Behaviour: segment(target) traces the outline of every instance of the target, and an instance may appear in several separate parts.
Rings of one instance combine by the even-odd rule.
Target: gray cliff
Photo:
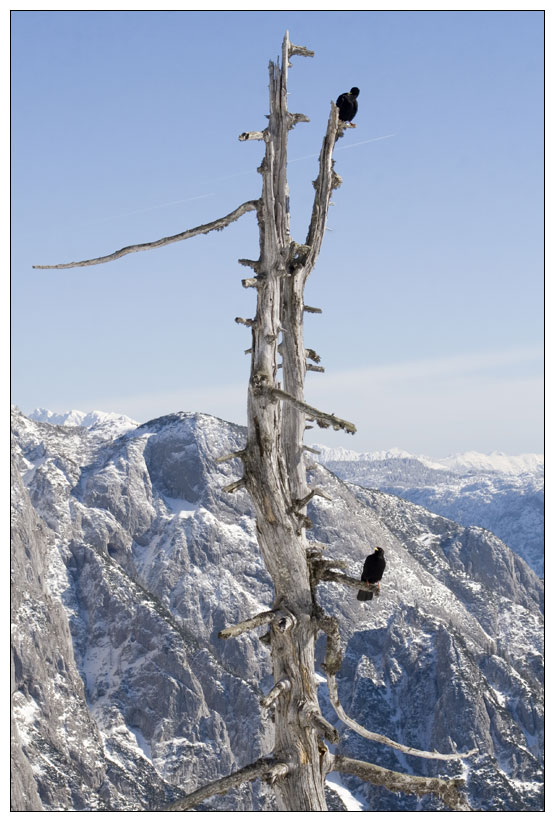
[[[13,411],[12,550],[13,677],[12,810],[152,810],[272,750],[272,724],[258,703],[272,683],[268,650],[254,631],[229,642],[217,639],[222,628],[272,606],[272,584],[259,555],[249,498],[243,490],[231,496],[220,489],[238,476],[240,464],[215,462],[217,457],[244,446],[245,430],[207,415],[180,413],[154,420],[114,439],[94,436],[85,429],[32,421]],[[330,582],[319,585],[320,604],[338,618],[346,655],[338,680],[344,709],[367,727],[415,747],[445,751],[478,747],[480,753],[464,765],[411,758],[356,736],[335,720],[322,683],[319,696],[327,716],[341,730],[340,751],[404,771],[441,775],[459,773],[466,779],[471,803],[480,810],[541,810],[542,804],[543,712],[543,586],[529,566],[488,531],[461,526],[397,497],[342,482],[321,465],[312,467],[312,482],[325,489],[334,501],[316,498],[309,511],[314,523],[314,538],[328,545],[326,554],[345,561],[356,576],[370,547],[381,544],[389,561],[379,599],[359,604],[354,591]],[[343,782],[369,810],[441,809],[435,800],[401,797],[344,776]],[[245,811],[274,809],[271,791],[257,782],[206,802],[201,809]],[[330,808],[344,808],[336,794],[330,793]]]

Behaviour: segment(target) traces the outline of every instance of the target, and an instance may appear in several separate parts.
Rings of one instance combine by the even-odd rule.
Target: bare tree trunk
[[[263,188],[259,218],[261,254],[257,266],[257,309],[253,331],[252,363],[248,396],[248,438],[244,462],[246,484],[254,503],[259,543],[264,560],[275,585],[275,605],[291,613],[283,631],[275,622],[270,630],[274,681],[288,680],[289,686],[275,701],[275,758],[289,765],[287,776],[274,784],[279,808],[283,810],[327,810],[318,747],[318,735],[311,717],[319,714],[314,677],[314,651],[315,625],[312,619],[313,606],[302,514],[294,504],[308,493],[302,446],[306,414],[281,399],[271,390],[277,387],[279,345],[282,335],[283,377],[286,391],[302,401],[305,369],[305,351],[299,336],[303,310],[301,277],[290,272],[292,243],[289,231],[289,196],[286,173],[288,132],[293,122],[287,111],[287,72],[291,46],[287,34],[284,40],[281,66],[270,63],[270,119],[264,135],[266,150],[262,166]]]
[[[263,625],[270,625],[265,641],[270,643],[275,685],[261,701],[263,706],[275,711],[275,742],[273,754],[210,784],[164,809],[187,810],[209,797],[256,778],[272,783],[280,811],[326,811],[325,776],[331,770],[343,770],[394,790],[420,794],[433,792],[454,810],[469,809],[459,792],[460,786],[455,780],[427,779],[391,772],[373,765],[330,754],[324,740],[338,742],[338,731],[322,717],[316,695],[314,646],[317,633],[322,630],[328,637],[325,665],[332,702],[340,720],[363,735],[417,757],[457,759],[472,755],[416,751],[365,729],[345,714],[338,700],[335,678],[342,659],[337,622],[320,609],[315,594],[318,583],[328,581],[358,588],[361,582],[331,569],[339,564],[322,559],[319,546],[307,542],[305,529],[312,526],[305,509],[313,495],[326,496],[319,488],[308,489],[303,440],[307,420],[354,434],[354,424],[308,405],[303,398],[306,369],[324,370],[306,361],[320,362],[317,353],[303,346],[303,313],[321,313],[319,309],[304,305],[304,287],[317,259],[323,240],[331,194],[342,182],[334,170],[333,147],[349,125],[338,120],[338,110],[333,101],[322,146],[310,225],[303,245],[290,239],[287,169],[288,131],[308,117],[287,112],[287,85],[289,58],[294,55],[313,56],[308,49],[291,44],[287,32],[283,42],[281,64],[270,62],[270,112],[268,126],[262,131],[243,132],[239,140],[264,140],[266,153],[259,169],[263,179],[261,200],[245,202],[225,217],[154,242],[128,246],[106,256],[84,261],[34,268],[67,268],[108,262],[129,253],[154,248],[214,230],[220,230],[249,211],[256,209],[260,236],[260,259],[238,261],[254,270],[255,276],[243,280],[243,286],[256,289],[257,303],[254,319],[235,318],[251,329],[252,338],[248,404],[247,444],[242,451],[220,457],[221,462],[237,457],[243,461],[244,476],[222,489],[231,493],[246,486],[254,503],[259,547],[276,589],[272,608],[219,632],[223,640]]]

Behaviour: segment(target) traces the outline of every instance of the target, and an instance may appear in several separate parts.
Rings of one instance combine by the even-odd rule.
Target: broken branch
[[[239,635],[254,628],[270,623],[279,612],[278,610],[270,610],[268,611],[262,612],[249,619],[223,629],[218,634],[219,639],[228,639]]]
[[[238,259],[238,263],[243,266],[252,268],[254,270],[258,273],[260,266],[260,260],[253,260],[245,258]]]
[[[273,774],[281,775],[280,767],[284,763],[278,763],[275,759],[262,758],[227,776],[213,782],[180,799],[163,809],[167,811],[186,811],[196,806],[206,799],[217,794],[224,794],[233,788],[238,786],[244,782],[266,777],[272,781],[277,777]]]
[[[306,506],[311,499],[315,496],[319,496],[329,501],[333,501],[331,497],[325,493],[321,488],[315,488],[310,491],[304,498],[297,500],[293,500],[293,510],[299,511]]]
[[[223,463],[231,460],[236,458],[240,458],[242,459],[246,452],[246,449],[242,449],[242,450],[235,452],[230,453],[220,457],[215,460],[216,464]]]
[[[275,701],[279,698],[280,695],[291,690],[291,683],[289,679],[283,678],[276,683],[265,697],[263,697],[260,701],[261,706],[267,708]]]
[[[415,794],[419,796],[431,793],[438,797],[446,806],[456,811],[472,811],[461,791],[465,783],[460,779],[450,779],[446,780],[434,777],[423,777],[400,773],[369,763],[339,755],[335,755],[330,763],[330,770],[352,774],[375,785],[381,786],[391,791]]]
[[[303,46],[299,46],[289,43],[288,54],[289,57],[296,55],[299,55],[309,57],[313,57],[315,52]]]
[[[260,284],[260,278],[250,278],[242,279],[242,284],[244,288],[254,287],[258,287]]]
[[[246,486],[246,481],[244,477],[240,479],[223,487],[222,486],[222,491],[228,493],[233,493],[237,490],[241,488]]]
[[[299,113],[289,113],[289,127],[290,129],[294,128],[297,123],[302,122],[307,123],[311,121],[305,114]]]
[[[316,730],[318,734],[334,744],[339,743],[339,733],[322,715],[319,709],[314,705],[304,704],[300,709],[299,713],[302,723],[306,726],[311,726]]]
[[[365,583],[360,580],[344,574],[340,574],[324,568],[319,575],[319,580],[323,581],[327,581],[340,583],[352,588],[369,590],[375,593],[379,593],[380,587],[378,583]]]
[[[335,430],[342,429],[349,433],[353,434],[357,431],[355,425],[332,414],[328,414],[308,405],[302,401],[297,399],[290,394],[276,387],[270,387],[268,390],[275,396],[289,402],[299,409],[303,411],[311,417],[315,419],[324,427],[332,426]]]
[[[264,139],[264,131],[253,131],[251,132],[245,132],[239,135],[239,141],[260,140]]]
[[[334,568],[340,568],[344,569],[347,565],[347,563],[343,561],[339,560],[325,560],[320,558],[313,560],[313,569],[318,579],[320,579],[322,574],[328,570]]]
[[[215,230],[221,230],[244,214],[257,209],[259,201],[249,201],[244,203],[227,215],[214,221],[156,241],[128,246],[108,255],[79,262],[53,265],[34,265],[34,269],[63,269],[101,264],[112,261],[130,253],[159,247],[190,238],[199,234],[205,234]]]
[[[321,357],[317,353],[317,352],[312,349],[305,349],[305,353],[307,358],[311,360],[315,363],[319,363],[321,361]]]

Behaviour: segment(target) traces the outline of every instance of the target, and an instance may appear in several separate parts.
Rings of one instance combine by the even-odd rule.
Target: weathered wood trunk
[[[244,458],[245,480],[255,507],[259,545],[266,565],[275,585],[275,605],[287,615],[271,627],[271,647],[275,682],[288,681],[289,685],[275,701],[275,759],[288,764],[288,773],[274,783],[280,810],[327,810],[316,731],[311,721],[311,708],[319,714],[314,677],[314,644],[316,629],[313,619],[313,605],[302,513],[295,504],[308,493],[302,446],[306,414],[273,394],[272,389],[278,386],[278,356],[282,354],[284,389],[298,399],[303,400],[305,354],[302,339],[303,277],[291,272],[292,243],[289,231],[289,196],[286,173],[287,163],[287,139],[292,120],[287,110],[287,73],[290,46],[287,34],[284,41],[281,66],[270,63],[270,119],[264,137],[266,149],[262,165],[263,189],[259,217],[261,253],[257,265],[257,309],[253,331],[252,363],[248,397],[248,440]]]

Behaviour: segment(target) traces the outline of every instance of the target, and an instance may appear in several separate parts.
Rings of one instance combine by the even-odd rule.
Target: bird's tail
[[[374,592],[361,589],[360,589],[357,594],[357,600],[362,601],[368,601],[373,599],[373,593]]]

